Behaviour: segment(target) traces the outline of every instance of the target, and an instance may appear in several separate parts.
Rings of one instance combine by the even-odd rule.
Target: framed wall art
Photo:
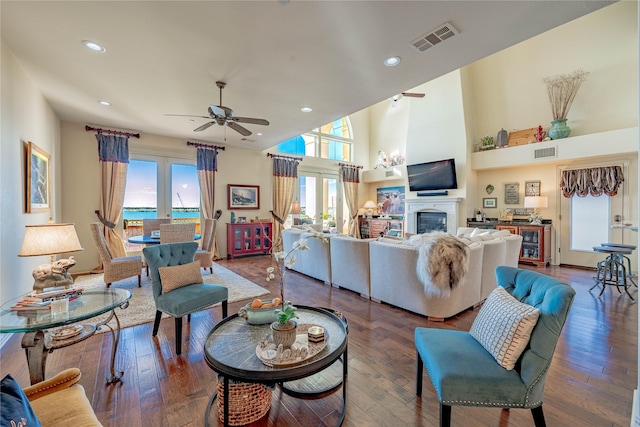
[[[238,185],[228,184],[228,209],[260,209],[260,193],[259,186],[255,185]]]
[[[497,198],[483,198],[483,208],[496,208],[497,206]]]
[[[395,187],[391,187],[377,188],[376,196],[378,207],[378,211],[380,215],[404,215],[405,209],[405,186],[397,186]]]
[[[540,193],[541,181],[525,181],[525,197],[532,196],[540,196]]]
[[[505,196],[504,203],[507,204],[519,204],[519,183],[507,183],[505,185],[504,198]]]
[[[26,149],[26,180],[25,184],[26,194],[26,212],[29,213],[47,211],[51,210],[50,196],[51,192],[50,187],[50,155],[29,140]]]

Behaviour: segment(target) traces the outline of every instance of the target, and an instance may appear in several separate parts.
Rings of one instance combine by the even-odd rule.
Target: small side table
[[[0,333],[12,333],[25,332],[22,341],[22,346],[25,350],[32,385],[45,380],[45,370],[47,355],[57,349],[69,346],[89,338],[104,326],[109,327],[113,342],[111,352],[110,375],[107,379],[107,385],[120,380],[125,372],[116,372],[114,368],[115,357],[119,340],[120,328],[120,322],[115,312],[116,308],[126,309],[132,294],[128,290],[117,288],[104,288],[84,291],[80,297],[70,302],[68,312],[53,315],[49,310],[17,311],[11,311],[10,307],[16,304],[22,297],[16,298],[7,302],[0,307]],[[82,330],[78,335],[65,339],[54,340],[51,335],[51,329],[85,320],[110,312],[108,318],[93,325],[82,325]],[[115,328],[108,324],[113,318],[116,322]]]

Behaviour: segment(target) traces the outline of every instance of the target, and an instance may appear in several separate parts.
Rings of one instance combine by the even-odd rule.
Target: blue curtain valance
[[[99,160],[105,162],[112,162],[129,163],[128,144],[128,136],[112,135],[97,133],[96,137],[98,144]]]
[[[199,147],[197,149],[197,170],[213,171],[217,171],[217,150]]]

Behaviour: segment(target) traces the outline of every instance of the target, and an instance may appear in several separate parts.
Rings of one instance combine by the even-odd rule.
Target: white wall
[[[4,302],[32,290],[33,285],[32,270],[38,265],[49,262],[49,257],[22,258],[17,256],[20,251],[26,225],[46,224],[51,216],[55,222],[59,222],[61,210],[60,187],[60,128],[59,121],[53,111],[39,91],[34,85],[6,44],[2,40],[0,69],[1,73],[0,106],[1,111],[0,180],[0,302]],[[26,174],[24,146],[29,140],[51,155],[50,163],[51,171],[51,199],[53,208],[51,212],[25,213],[25,178]]]

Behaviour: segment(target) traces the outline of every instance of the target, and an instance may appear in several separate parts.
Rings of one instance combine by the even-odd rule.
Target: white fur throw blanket
[[[452,289],[456,287],[464,278],[468,270],[468,250],[466,245],[458,239],[446,233],[440,232],[433,232],[410,237],[410,244],[418,248],[419,252],[418,261],[416,269],[417,276],[423,285],[425,294],[448,297]]]

